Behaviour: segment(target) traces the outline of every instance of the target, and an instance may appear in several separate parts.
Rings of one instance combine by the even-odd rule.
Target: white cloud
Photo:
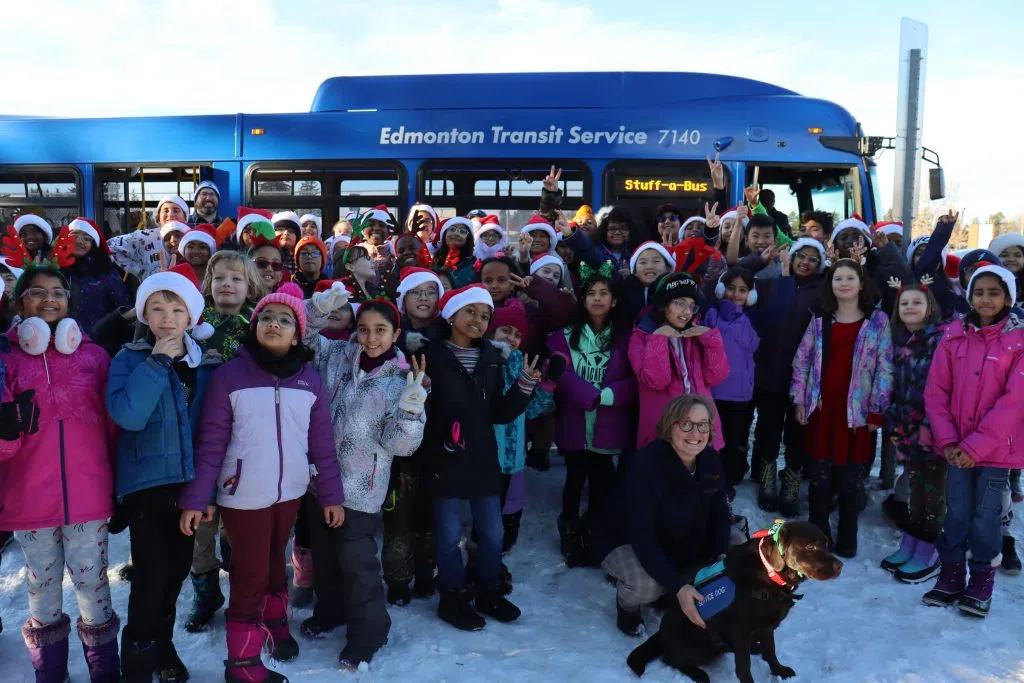
[[[460,4],[395,0],[364,2],[241,0],[182,0],[157,4],[142,0],[95,0],[91,2],[50,2],[5,5],[5,25],[15,27],[0,45],[0,73],[4,74],[0,113],[66,116],[110,116],[307,110],[319,84],[329,76],[398,73],[614,70],[706,71],[759,79],[840,103],[862,122],[867,134],[890,135],[895,132],[896,28],[880,30],[836,49],[818,40],[757,30],[757,24],[707,28],[712,20],[677,24],[645,17],[613,21],[575,0],[501,0]],[[1024,151],[1014,125],[1023,102],[1024,66],[967,58],[933,34],[929,58],[924,140],[942,156],[950,186],[957,185],[970,213],[984,216],[998,209],[1012,214],[1024,209],[1024,200],[1006,191]],[[891,182],[891,161],[882,161],[883,179]],[[881,194],[887,204],[892,192],[886,187]]]

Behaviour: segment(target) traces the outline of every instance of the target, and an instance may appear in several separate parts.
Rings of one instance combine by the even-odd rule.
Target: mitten
[[[324,291],[315,293],[311,298],[312,303],[320,313],[326,315],[345,306],[349,303],[350,294],[341,282],[335,282],[330,288]]]

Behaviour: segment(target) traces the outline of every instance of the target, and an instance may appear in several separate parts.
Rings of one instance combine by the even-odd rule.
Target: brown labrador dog
[[[781,525],[775,534],[753,539],[730,549],[725,559],[725,574],[735,586],[735,595],[728,607],[705,620],[706,628],[697,627],[684,615],[677,600],[670,600],[658,632],[628,655],[627,664],[637,676],[642,676],[647,664],[660,656],[665,663],[698,682],[709,683],[710,677],[700,667],[711,663],[726,651],[734,651],[736,676],[743,683],[753,683],[750,658],[752,646],[759,645],[762,658],[767,662],[773,675],[783,678],[793,677],[796,671],[780,663],[776,655],[774,632],[799,598],[794,589],[805,579],[828,580],[838,577],[843,564],[828,551],[827,539],[821,531],[808,522],[790,521]]]

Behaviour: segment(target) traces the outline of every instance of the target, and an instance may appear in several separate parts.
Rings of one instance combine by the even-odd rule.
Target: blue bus
[[[857,212],[869,222],[879,218],[878,187],[871,158],[851,145],[826,145],[826,140],[862,140],[859,123],[841,106],[753,80],[707,73],[545,73],[339,77],[321,83],[308,113],[181,116],[88,119],[0,117],[0,218],[9,223],[16,212],[35,211],[62,225],[77,215],[93,216],[113,235],[133,229],[162,196],[175,193],[189,200],[198,181],[212,179],[221,190],[221,216],[232,216],[239,205],[320,214],[326,228],[350,211],[384,203],[400,218],[413,202],[431,203],[443,215],[463,215],[474,208],[500,214],[506,226],[515,230],[537,206],[542,180],[552,163],[562,168],[563,207],[625,205],[649,221],[657,204],[672,202],[687,215],[698,214],[712,191],[707,157],[720,152],[726,171],[728,197],[735,204],[753,178],[776,193],[778,209],[792,216],[811,208],[834,212],[840,219]]]

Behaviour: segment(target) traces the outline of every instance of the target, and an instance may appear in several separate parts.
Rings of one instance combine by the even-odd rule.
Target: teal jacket
[[[163,485],[191,481],[195,475],[193,455],[194,438],[210,374],[220,359],[208,356],[204,357],[197,368],[195,395],[189,410],[181,384],[173,367],[165,367],[151,358],[152,348],[148,341],[142,340],[125,345],[111,362],[107,385],[106,404],[110,416],[121,429],[119,440],[115,492],[119,501],[134,492]]]

